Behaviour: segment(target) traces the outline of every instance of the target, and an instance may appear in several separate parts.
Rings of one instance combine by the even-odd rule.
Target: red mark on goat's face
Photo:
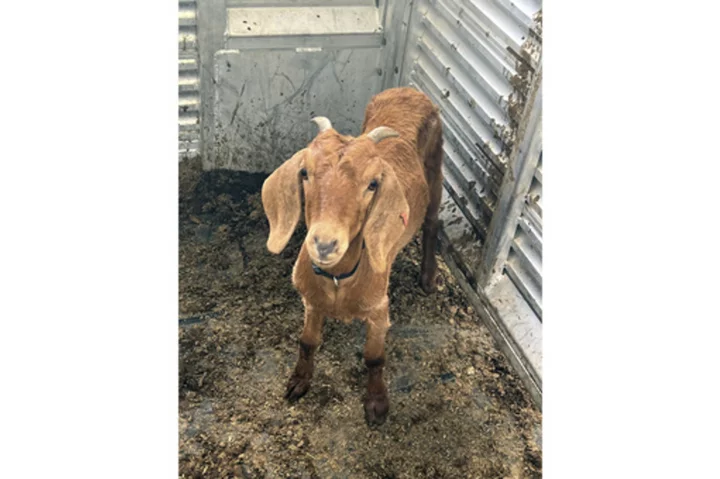
[[[404,212],[400,214],[400,216],[402,220],[404,227],[407,227],[408,220],[407,215],[408,214]]]

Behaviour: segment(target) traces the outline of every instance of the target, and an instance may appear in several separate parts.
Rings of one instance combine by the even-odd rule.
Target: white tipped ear
[[[317,125],[319,129],[319,133],[321,133],[327,130],[332,128],[332,125],[329,119],[325,117],[314,117],[311,121],[315,122]]]
[[[400,137],[399,133],[392,129],[384,126],[381,126],[374,129],[367,134],[368,137],[373,140],[373,142],[377,144],[384,139],[394,137]]]

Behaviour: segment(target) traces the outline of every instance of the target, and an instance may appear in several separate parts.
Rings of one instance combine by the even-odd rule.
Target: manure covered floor
[[[385,372],[392,406],[385,424],[372,430],[365,424],[362,401],[366,378],[362,356],[364,325],[326,320],[323,343],[316,356],[316,371],[309,393],[293,406],[283,399],[284,387],[297,359],[297,340],[303,324],[303,307],[291,284],[290,273],[305,232],[302,224],[283,253],[274,257],[264,248],[268,230],[259,195],[264,176],[220,170],[202,172],[198,161],[185,161],[180,164],[179,251],[179,471],[182,478],[541,478],[541,415],[448,270],[439,257],[442,285],[437,293],[427,296],[419,288],[420,250],[418,237],[405,248],[393,265],[390,288],[392,326],[386,342],[387,366]]]

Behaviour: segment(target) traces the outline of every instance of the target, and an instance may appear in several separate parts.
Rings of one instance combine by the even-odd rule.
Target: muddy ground
[[[283,254],[274,257],[265,248],[268,228],[259,197],[263,176],[224,171],[202,172],[198,163],[185,161],[180,166],[179,351],[179,470],[182,478],[425,478],[541,478],[541,414],[474,311],[442,261],[439,266],[443,281],[437,294],[426,296],[419,287],[420,251],[418,239],[407,246],[393,266],[390,288],[392,326],[388,335],[386,377],[392,406],[386,424],[373,430],[365,424],[361,399],[365,388],[365,368],[362,360],[363,324],[326,321],[323,344],[317,353],[315,376],[309,393],[293,406],[283,399],[284,387],[297,358],[297,341],[303,322],[302,304],[290,281],[291,270],[305,231],[301,225]]]

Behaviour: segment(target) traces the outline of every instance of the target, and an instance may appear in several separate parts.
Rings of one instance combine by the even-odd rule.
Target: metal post
[[[485,290],[501,272],[507,258],[524,202],[525,197],[529,189],[542,147],[542,94],[541,90],[542,72],[539,72],[527,104],[531,107],[526,110],[518,130],[519,145],[511,157],[511,163],[506,172],[500,189],[498,202],[489,227],[487,239],[483,248],[482,260],[476,275],[479,291]]]
[[[201,152],[205,168],[209,168],[213,163],[214,121],[214,103],[215,91],[214,58],[215,53],[224,47],[224,34],[226,26],[226,9],[225,0],[197,0],[197,32],[199,55],[200,99]]]

